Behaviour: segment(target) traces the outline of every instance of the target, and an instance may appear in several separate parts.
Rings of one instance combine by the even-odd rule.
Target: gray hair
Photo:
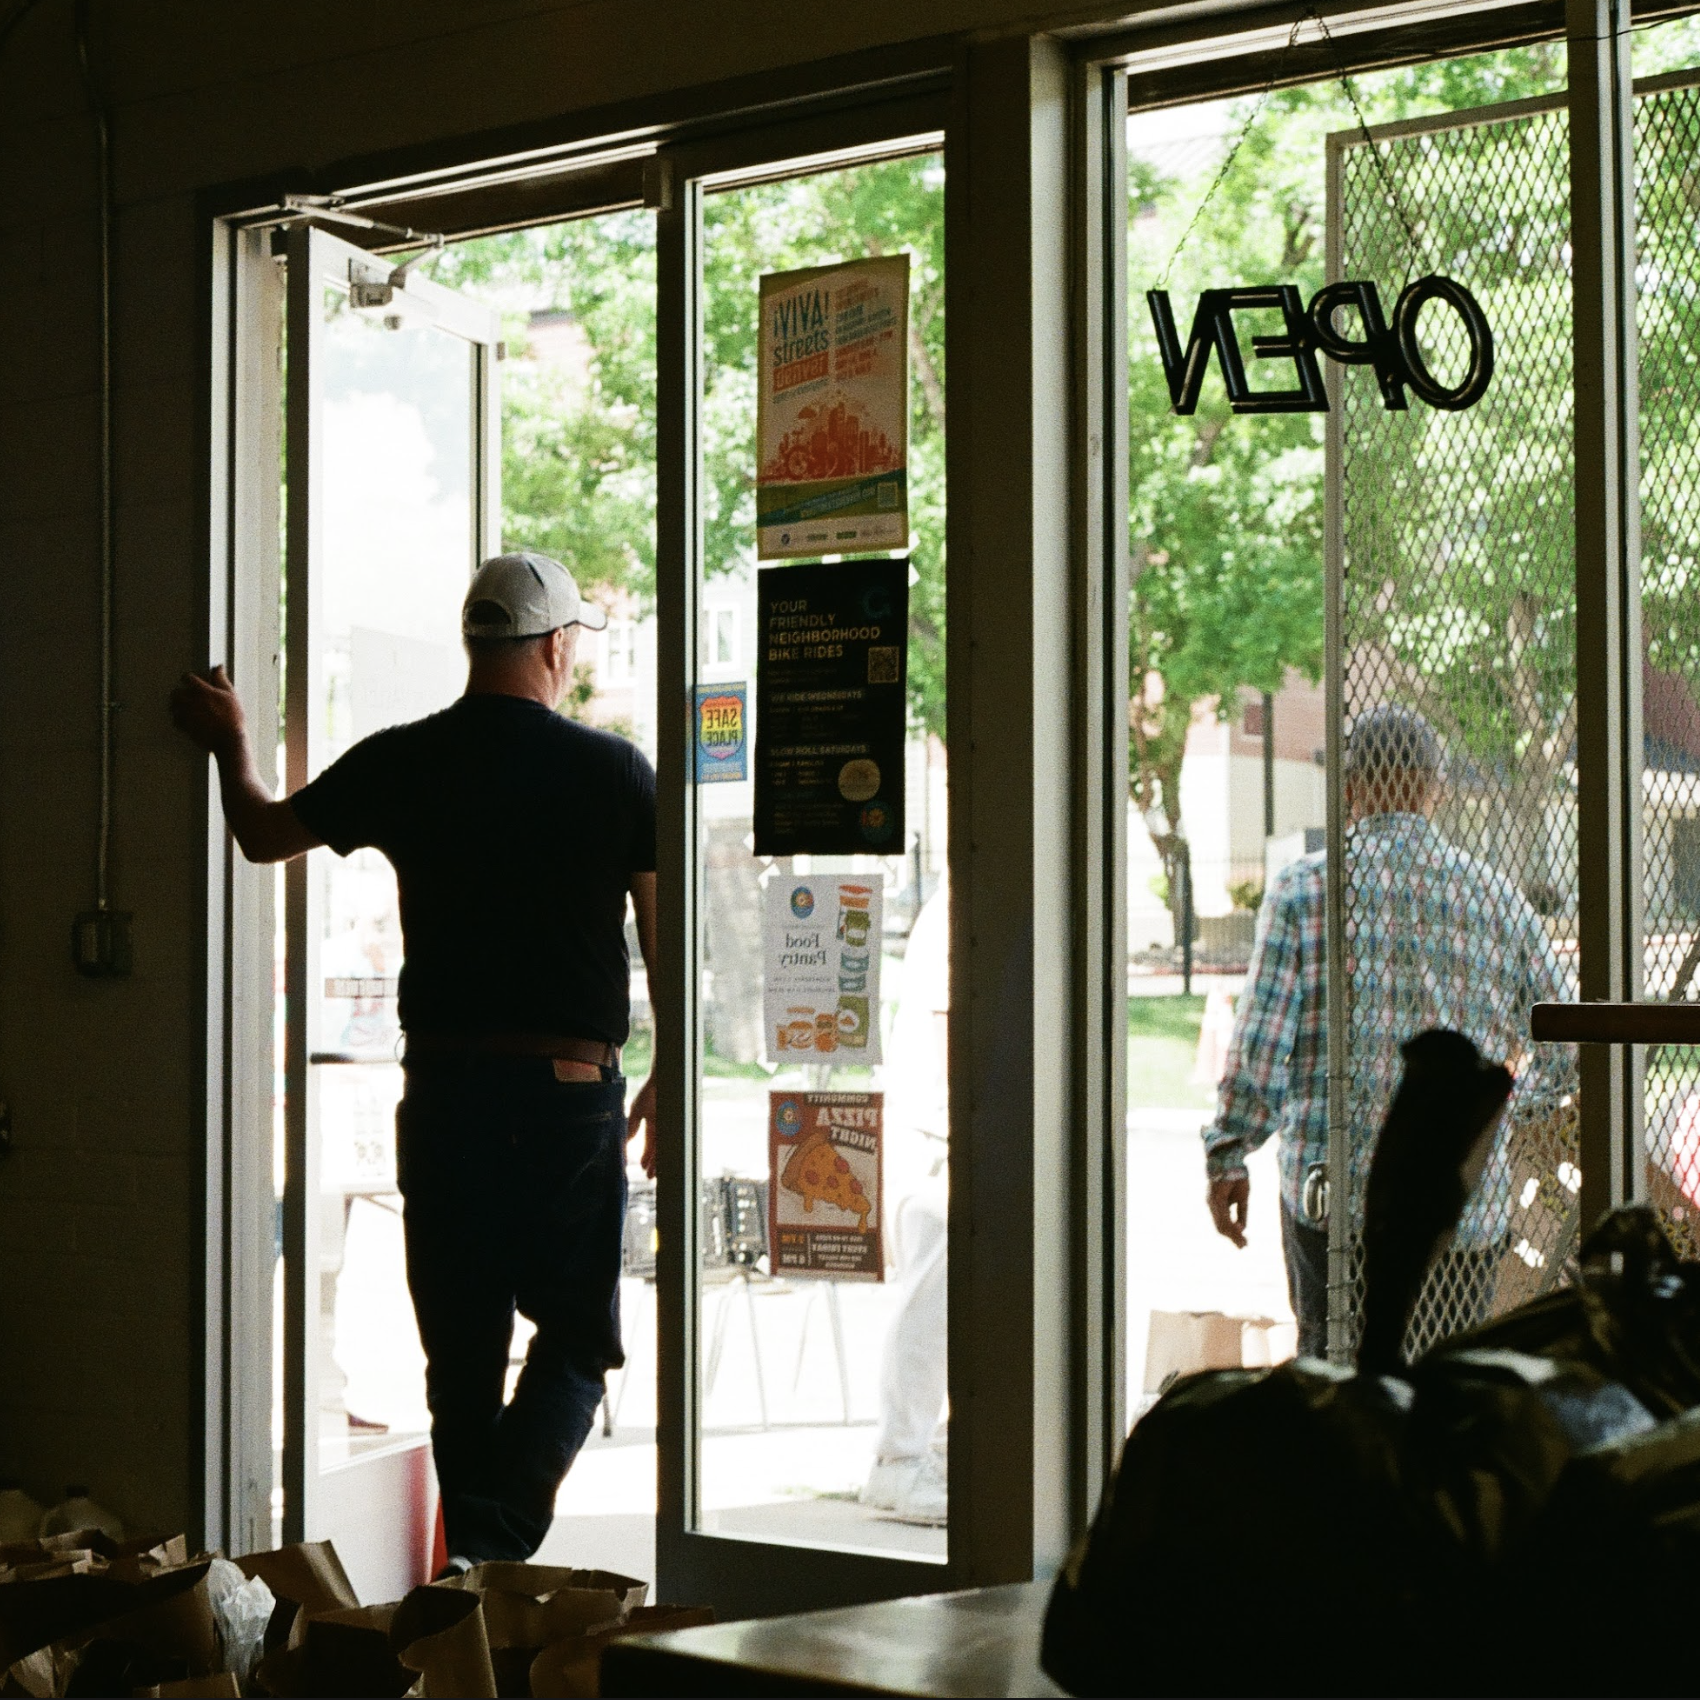
[[[1346,738],[1345,771],[1349,777],[1373,779],[1397,774],[1434,780],[1440,777],[1444,761],[1440,740],[1429,721],[1417,711],[1397,704],[1384,704],[1355,717]]]

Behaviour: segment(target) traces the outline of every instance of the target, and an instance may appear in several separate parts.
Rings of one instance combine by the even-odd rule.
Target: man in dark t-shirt
[[[530,1558],[549,1530],[556,1494],[594,1419],[607,1369],[623,1364],[618,1307],[627,1141],[644,1132],[643,1169],[655,1174],[653,1072],[626,1113],[618,1053],[628,1036],[630,967],[623,925],[630,896],[646,967],[655,966],[655,777],[648,761],[626,739],[564,719],[555,712],[572,678],[577,628],[606,624],[558,561],[531,553],[492,557],[476,573],[462,611],[470,671],[465,695],[440,713],[366,737],[287,800],[273,800],[257,777],[239,700],[221,668],[182,679],[171,701],[176,724],[217,761],[226,819],[249,860],[274,863],[326,844],[339,855],[376,846],[396,869],[404,951],[399,993],[406,1085],[397,1113],[397,1181],[404,1198],[408,1281],[426,1357],[427,1394],[451,1571],[489,1560]],[[512,1400],[503,1397],[516,1309],[537,1325]]]

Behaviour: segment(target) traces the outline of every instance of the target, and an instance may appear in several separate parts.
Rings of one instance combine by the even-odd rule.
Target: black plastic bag
[[[1397,1636],[1418,1593],[1420,1541],[1400,1491],[1398,1457],[1409,1412],[1408,1388],[1392,1380],[1356,1377],[1309,1359],[1268,1371],[1214,1371],[1182,1381],[1136,1426],[1091,1534],[1059,1577],[1045,1625],[1043,1666],[1074,1694],[1277,1693],[1362,1686],[1362,1676],[1321,1677],[1322,1659],[1350,1667]],[[1343,1550],[1359,1556],[1349,1568],[1337,1564]]]
[[[1578,1531],[1634,1540],[1656,1515],[1677,1520],[1662,1552],[1700,1547],[1700,1491],[1699,1426],[1659,1421],[1700,1401],[1700,1290],[1646,1212],[1614,1213],[1584,1247],[1582,1282],[1401,1366],[1397,1348],[1424,1269],[1459,1213],[1510,1081],[1456,1034],[1428,1034],[1404,1047],[1407,1068],[1373,1163],[1367,1201],[1366,1345],[1372,1366],[1399,1372],[1355,1374],[1305,1359],[1266,1371],[1211,1371],[1177,1384],[1134,1429],[1093,1527],[1058,1577],[1046,1623],[1042,1663],[1073,1694],[1475,1693],[1533,1691],[1561,1661],[1529,1654],[1507,1615],[1542,1598],[1548,1646],[1565,1647],[1570,1594],[1550,1589],[1556,1565],[1576,1562]],[[1637,1472],[1645,1505],[1633,1514],[1618,1477]]]

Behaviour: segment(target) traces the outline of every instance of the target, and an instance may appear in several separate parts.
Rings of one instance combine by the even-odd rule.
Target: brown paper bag
[[[531,1692],[530,1666],[543,1648],[596,1626],[618,1622],[643,1600],[648,1586],[631,1578],[604,1571],[492,1561],[437,1586],[479,1593],[483,1601],[485,1623],[498,1695],[503,1700],[527,1700]]]
[[[209,1560],[159,1571],[136,1582],[111,1574],[103,1561],[90,1568],[9,1581],[0,1586],[0,1669],[5,1669],[27,1655],[57,1643],[83,1641],[116,1620],[147,1613],[204,1583]],[[196,1608],[186,1605],[181,1616],[169,1614],[165,1620],[187,1634],[195,1632]]]
[[[163,1569],[177,1568],[189,1562],[191,1557],[185,1535],[178,1535],[159,1542],[150,1538],[121,1543],[109,1563],[109,1573],[122,1579],[139,1581]]]
[[[0,1574],[0,1582],[13,1583],[43,1580],[52,1577],[110,1572],[111,1567],[105,1559],[86,1548],[53,1554],[43,1554],[37,1560],[20,1562]]]
[[[68,1671],[62,1667],[62,1661],[52,1647],[40,1649],[16,1661],[0,1675],[0,1696],[26,1696],[33,1700],[47,1700],[63,1692]]]
[[[647,1594],[647,1583],[606,1571],[492,1561],[475,1567],[463,1576],[437,1585],[477,1593],[483,1597],[486,1629],[492,1648],[538,1648],[593,1626],[623,1619]]]
[[[529,1675],[529,1694],[540,1700],[583,1700],[600,1695],[600,1663],[604,1648],[614,1640],[637,1634],[703,1626],[715,1622],[713,1609],[675,1606],[637,1606],[623,1619],[565,1639],[541,1650],[531,1665]]]
[[[406,1667],[421,1674],[418,1693],[430,1700],[459,1696],[469,1700],[496,1700],[497,1689],[481,1599],[475,1592],[426,1586],[414,1589],[398,1606],[390,1631],[391,1644]]]
[[[179,1567],[190,1560],[185,1537],[179,1535],[162,1542],[149,1538],[116,1545],[100,1530],[89,1530],[0,1545],[0,1585],[58,1575],[104,1573],[122,1582],[137,1583],[165,1569]]]
[[[77,1692],[126,1694],[164,1682],[207,1677],[219,1671],[222,1659],[207,1579],[210,1560],[203,1558],[139,1585],[118,1580],[110,1573],[81,1573],[69,1580],[83,1584],[83,1602],[98,1620],[86,1623],[10,1667],[9,1682],[36,1696]],[[115,1599],[124,1609],[111,1611]]]
[[[260,1576],[279,1599],[293,1601],[311,1615],[357,1608],[360,1603],[331,1542],[322,1541],[295,1545],[239,1557],[234,1561],[246,1576]]]
[[[216,1674],[221,1664],[221,1650],[207,1583],[208,1559],[186,1568],[197,1572],[193,1585],[160,1599],[150,1600],[121,1615],[100,1624],[96,1633],[99,1639],[131,1643],[162,1659],[183,1659],[192,1678]]]
[[[256,1682],[270,1695],[294,1697],[347,1696],[400,1696],[408,1691],[414,1674],[400,1663],[390,1643],[390,1626],[399,1607],[392,1603],[338,1610],[315,1615],[300,1610],[292,1628],[290,1643],[267,1654],[256,1671]]]

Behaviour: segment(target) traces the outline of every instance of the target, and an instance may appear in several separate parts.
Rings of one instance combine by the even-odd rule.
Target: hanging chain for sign
[[[1194,413],[1211,354],[1216,354],[1233,413],[1329,411],[1317,353],[1340,363],[1372,366],[1387,410],[1405,411],[1407,387],[1431,407],[1454,412],[1474,405],[1486,391],[1494,372],[1493,338],[1484,314],[1471,292],[1457,280],[1425,272],[1403,286],[1389,320],[1374,281],[1341,279],[1324,285],[1306,305],[1292,284],[1203,290],[1184,349],[1178,336],[1167,287],[1169,273],[1234,164],[1281,76],[1305,20],[1296,21],[1267,85],[1258,98],[1147,299],[1175,414]],[[1433,373],[1416,335],[1419,313],[1430,300],[1443,303],[1457,313],[1469,342],[1470,358],[1462,380],[1448,385]],[[1372,135],[1333,36],[1318,12],[1307,14],[1318,26],[1389,205],[1404,230],[1416,269],[1426,265],[1423,244]],[[1272,310],[1282,313],[1283,335],[1251,337],[1252,358],[1291,360],[1297,383],[1286,390],[1253,390],[1247,381],[1245,358],[1231,317],[1235,311]],[[1334,317],[1342,310],[1356,311],[1363,335],[1355,340],[1338,329]]]
[[[1294,24],[1277,60],[1269,82],[1258,95],[1238,134],[1165,264],[1157,282],[1157,288],[1166,290],[1172,269],[1232,168],[1261,115],[1269,99],[1280,83],[1281,73],[1302,29],[1304,18],[1299,18]]]
[[[1335,66],[1336,77],[1354,113],[1360,134],[1389,204],[1404,229],[1414,262],[1419,271],[1425,268],[1425,251],[1414,224],[1393,180],[1389,174],[1383,152],[1374,139],[1335,40],[1321,14],[1313,10],[1312,14]]]

